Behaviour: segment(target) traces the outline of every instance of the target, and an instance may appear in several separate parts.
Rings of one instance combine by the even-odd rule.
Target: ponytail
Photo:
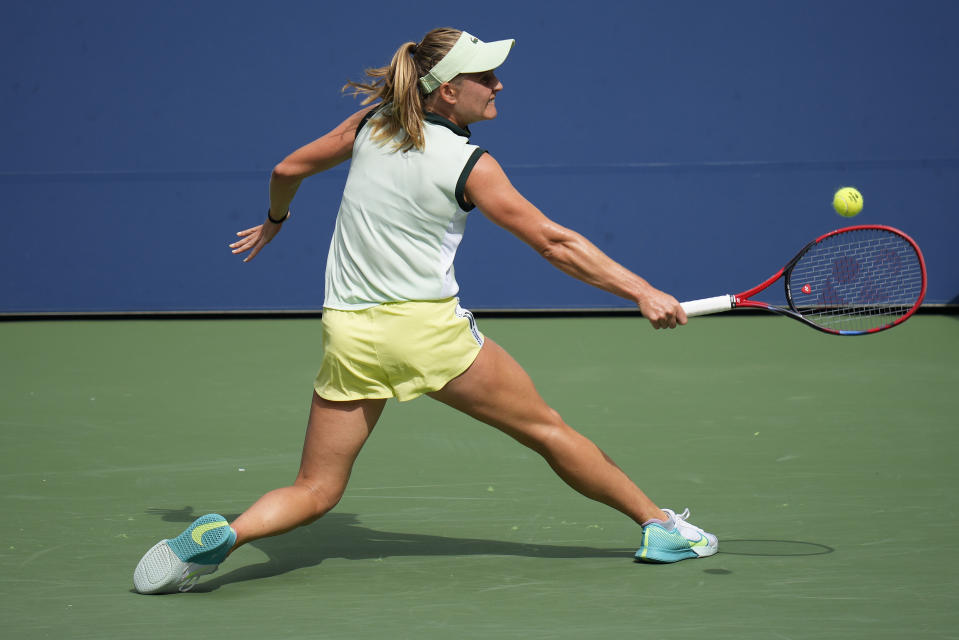
[[[424,120],[424,104],[426,95],[419,82],[419,78],[425,75],[447,54],[462,33],[457,29],[441,28],[430,31],[420,43],[406,42],[398,48],[388,66],[367,69],[365,73],[371,80],[366,83],[349,81],[343,88],[344,92],[352,89],[353,96],[364,95],[362,106],[380,100],[382,117],[371,120],[369,125],[373,127],[372,140],[383,144],[402,133],[394,148],[398,151],[407,151],[413,148],[420,150],[425,149]]]

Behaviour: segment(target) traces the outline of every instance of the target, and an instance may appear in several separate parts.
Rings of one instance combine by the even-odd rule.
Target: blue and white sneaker
[[[153,547],[141,558],[134,572],[134,586],[136,591],[142,594],[158,594],[190,591],[201,576],[215,572],[235,543],[237,535],[222,515],[208,514],[197,519],[185,531],[175,538],[162,540]]]
[[[710,556],[718,552],[718,541],[717,537],[686,521],[690,510],[686,509],[679,515],[668,509],[662,509],[669,517],[669,521],[653,520],[644,523],[642,546],[637,550],[635,557],[638,562],[659,563],[671,563],[686,559]]]

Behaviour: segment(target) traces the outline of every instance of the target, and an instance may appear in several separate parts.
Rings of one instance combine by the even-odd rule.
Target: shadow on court
[[[199,592],[213,591],[226,584],[276,576],[295,570],[320,564],[330,558],[365,560],[401,556],[460,556],[477,555],[520,556],[536,558],[629,558],[636,550],[632,548],[602,549],[580,546],[539,545],[481,539],[461,538],[373,530],[361,525],[356,514],[332,512],[312,524],[278,536],[254,541],[249,545],[267,554],[268,560],[259,564],[245,566],[198,584],[192,591]],[[146,513],[160,516],[163,521],[187,524],[199,517],[190,506],[178,510],[150,509]],[[240,515],[223,513],[230,522]]]
[[[720,540],[720,553],[728,555],[761,556],[774,557],[808,556],[829,554],[834,552],[833,548],[823,544],[797,541],[775,540]]]
[[[260,539],[249,544],[269,556],[265,562],[244,566],[201,583],[194,588],[195,593],[213,591],[226,584],[273,577],[295,570],[320,564],[330,558],[365,560],[402,556],[466,556],[471,555],[516,556],[536,558],[629,558],[635,552],[634,548],[604,549],[582,546],[543,545],[468,538],[454,538],[434,535],[403,533],[374,530],[361,525],[356,514],[332,512],[312,524],[275,537]],[[795,541],[763,540],[722,540],[720,554],[776,557],[820,555],[831,553],[835,550],[823,544]],[[147,514],[159,516],[165,522],[189,524],[199,516],[190,506],[180,509],[148,509]],[[240,514],[222,514],[231,522]]]

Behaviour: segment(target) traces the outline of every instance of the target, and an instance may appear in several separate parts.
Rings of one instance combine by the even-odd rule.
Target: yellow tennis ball
[[[852,217],[858,214],[862,210],[864,202],[861,193],[856,189],[852,187],[842,187],[835,193],[833,201],[833,206],[837,213],[844,217]]]

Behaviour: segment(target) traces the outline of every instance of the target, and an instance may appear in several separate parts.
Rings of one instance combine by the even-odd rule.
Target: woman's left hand
[[[249,262],[274,238],[281,228],[283,224],[278,224],[268,221],[260,225],[236,233],[241,239],[229,245],[235,255],[244,253],[249,251],[249,253],[243,260],[243,262]]]

